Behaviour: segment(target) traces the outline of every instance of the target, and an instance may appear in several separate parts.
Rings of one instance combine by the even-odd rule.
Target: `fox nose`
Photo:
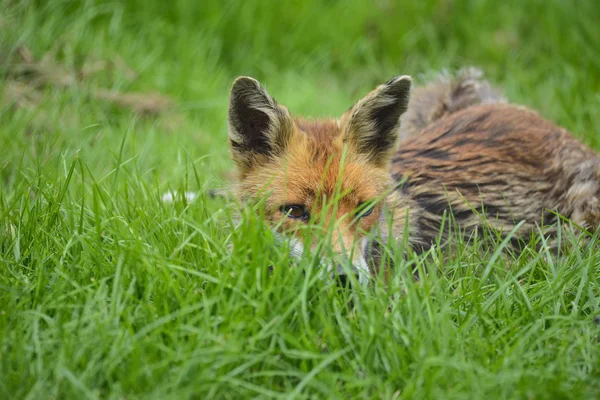
[[[346,274],[341,274],[337,276],[338,282],[339,280],[339,285],[344,288],[351,288],[351,281],[348,275]]]
[[[338,264],[336,277],[340,286],[346,288],[351,288],[351,278],[341,265]],[[349,273],[353,275],[357,281],[359,277],[358,275],[359,274],[354,271],[353,271]]]

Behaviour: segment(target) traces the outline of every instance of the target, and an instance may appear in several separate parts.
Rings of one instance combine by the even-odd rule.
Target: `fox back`
[[[595,230],[600,222],[600,159],[596,153],[579,142],[567,131],[545,120],[532,111],[503,103],[470,107],[440,119],[423,129],[421,133],[402,142],[390,165],[390,172],[395,180],[405,182],[390,196],[396,210],[409,210],[409,241],[414,249],[421,251],[428,248],[439,234],[443,215],[451,217],[467,238],[475,234],[482,235],[482,229],[489,228],[505,237],[518,225],[518,233],[511,238],[511,247],[518,249],[531,233],[543,227],[546,233],[553,234],[560,215],[566,217],[579,226]],[[395,220],[394,232],[404,232],[405,225]]]

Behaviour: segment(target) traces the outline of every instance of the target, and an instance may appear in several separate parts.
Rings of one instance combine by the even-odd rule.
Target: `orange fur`
[[[286,204],[301,204],[306,206],[312,215],[323,215],[326,230],[331,228],[330,224],[335,222],[336,226],[332,231],[331,243],[333,252],[339,253],[352,249],[355,242],[359,241],[377,224],[381,206],[376,206],[370,215],[355,222],[353,216],[355,211],[362,202],[376,199],[390,185],[391,181],[386,167],[370,165],[362,157],[344,146],[342,134],[344,128],[339,121],[331,120],[320,121],[297,119],[294,124],[294,130],[287,153],[258,166],[242,179],[238,188],[240,197],[259,198],[266,195],[266,218],[273,223],[284,220],[279,232],[295,235],[301,241],[303,232],[299,229],[304,222],[296,220],[286,219],[280,207]],[[323,214],[323,208],[333,197],[338,197],[335,213]],[[353,262],[364,255],[357,249],[353,256]],[[312,237],[316,240],[321,236],[315,233]]]

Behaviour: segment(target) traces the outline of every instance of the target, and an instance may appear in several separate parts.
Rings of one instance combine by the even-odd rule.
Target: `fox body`
[[[415,251],[426,250],[439,234],[443,219],[451,212],[462,234],[468,237],[488,226],[506,235],[519,223],[519,234],[526,235],[539,224],[553,224],[557,220],[554,211],[585,227],[596,228],[600,221],[600,157],[565,131],[525,108],[504,104],[503,98],[472,74],[466,73],[456,81],[446,81],[415,91],[415,105],[409,108],[411,80],[408,76],[394,78],[366,95],[338,119],[314,120],[291,117],[287,109],[277,103],[253,78],[239,77],[232,86],[228,119],[231,154],[238,171],[237,195],[242,199],[265,199],[265,217],[278,233],[291,239],[294,256],[314,247],[325,232],[330,232],[331,248],[337,259],[327,267],[329,273],[344,273],[339,265],[350,264],[362,281],[376,270],[370,260],[377,257],[377,246],[370,245],[373,234],[381,224],[388,224],[383,211],[387,207],[393,214],[392,238],[387,228],[379,230],[384,240],[406,240]]]

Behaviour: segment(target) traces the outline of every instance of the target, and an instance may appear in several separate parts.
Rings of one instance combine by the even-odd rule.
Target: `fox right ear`
[[[233,160],[238,164],[238,168],[245,169],[251,168],[256,163],[263,162],[272,156],[282,155],[293,132],[293,122],[286,108],[277,104],[275,100],[265,91],[255,79],[248,77],[239,77],[234,82],[231,90],[228,117],[228,133]]]
[[[352,146],[355,151],[366,157],[369,161],[378,165],[385,165],[393,153],[398,136],[398,129],[400,125],[400,117],[408,108],[412,80],[410,76],[398,76],[379,86],[356,103],[343,117],[346,123],[346,132],[344,140]]]

